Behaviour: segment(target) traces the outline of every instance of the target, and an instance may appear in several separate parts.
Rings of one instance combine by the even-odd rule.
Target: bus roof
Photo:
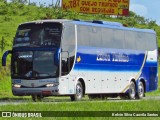
[[[49,19],[47,20],[39,20],[27,22],[20,24],[23,25],[24,24],[37,23],[50,22],[59,22],[60,23],[71,22],[73,20],[61,19]]]
[[[103,21],[97,21],[97,23],[93,21],[93,22],[78,21],[73,21],[74,24],[85,25],[92,26],[103,27],[107,28],[105,27],[110,28],[117,29],[126,30],[140,32],[144,32],[156,34],[156,32],[154,30],[150,29],[142,29],[138,28],[124,27],[121,23],[117,22],[113,22]]]
[[[138,28],[124,27],[121,23],[117,22],[101,21],[98,20],[94,21],[85,21],[75,20],[59,19],[52,19],[48,20],[40,20],[28,22],[23,23],[23,24],[36,23],[51,22],[67,23],[71,23],[79,25],[93,26],[100,27],[110,28],[117,29],[125,30],[129,31],[127,30],[131,31],[144,32],[156,34],[156,32],[154,30],[150,29],[142,29]]]

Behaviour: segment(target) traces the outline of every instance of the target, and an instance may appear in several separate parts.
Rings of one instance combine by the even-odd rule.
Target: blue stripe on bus
[[[124,72],[124,71],[128,72],[132,71],[131,72],[135,71],[133,72],[138,72],[140,70],[141,66],[126,66],[120,65],[122,66],[118,65],[100,65],[96,64],[98,65],[86,64],[80,64],[76,63],[74,67],[75,70],[91,71],[105,71],[120,72]]]
[[[80,46],[82,47],[78,47],[77,52],[77,59],[79,56],[81,60],[76,64],[84,64],[101,65],[110,65],[114,66],[115,65],[129,66],[131,65],[138,66],[142,67],[141,66],[143,63],[145,55],[145,51],[138,51],[132,50],[134,51],[124,50],[109,49],[90,47],[85,47]]]

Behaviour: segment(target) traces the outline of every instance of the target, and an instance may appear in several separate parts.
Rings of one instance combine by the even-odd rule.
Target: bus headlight
[[[18,88],[22,87],[20,86],[22,85],[14,84],[13,83],[13,87]]]
[[[53,83],[55,84],[47,84],[46,87],[53,87],[58,85],[58,83]]]
[[[47,84],[46,87],[53,87],[55,85],[53,84]]]

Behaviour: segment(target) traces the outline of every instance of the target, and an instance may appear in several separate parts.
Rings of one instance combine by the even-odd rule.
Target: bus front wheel
[[[73,95],[69,97],[71,97],[71,101],[78,101],[82,99],[83,95],[83,87],[80,81],[78,81],[76,85],[76,93]]]

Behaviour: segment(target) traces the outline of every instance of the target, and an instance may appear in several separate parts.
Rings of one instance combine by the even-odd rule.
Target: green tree
[[[156,25],[157,27],[156,21],[152,20],[148,22],[148,28],[150,28],[150,29],[155,27]]]
[[[0,0],[0,2],[5,2],[6,4],[7,0]]]
[[[129,17],[135,17],[136,15],[136,13],[132,11],[129,11]]]
[[[145,18],[139,15],[136,15],[135,18],[138,24],[145,24],[146,22]]]
[[[29,2],[26,0],[11,0],[12,3],[18,3],[27,4]]]

